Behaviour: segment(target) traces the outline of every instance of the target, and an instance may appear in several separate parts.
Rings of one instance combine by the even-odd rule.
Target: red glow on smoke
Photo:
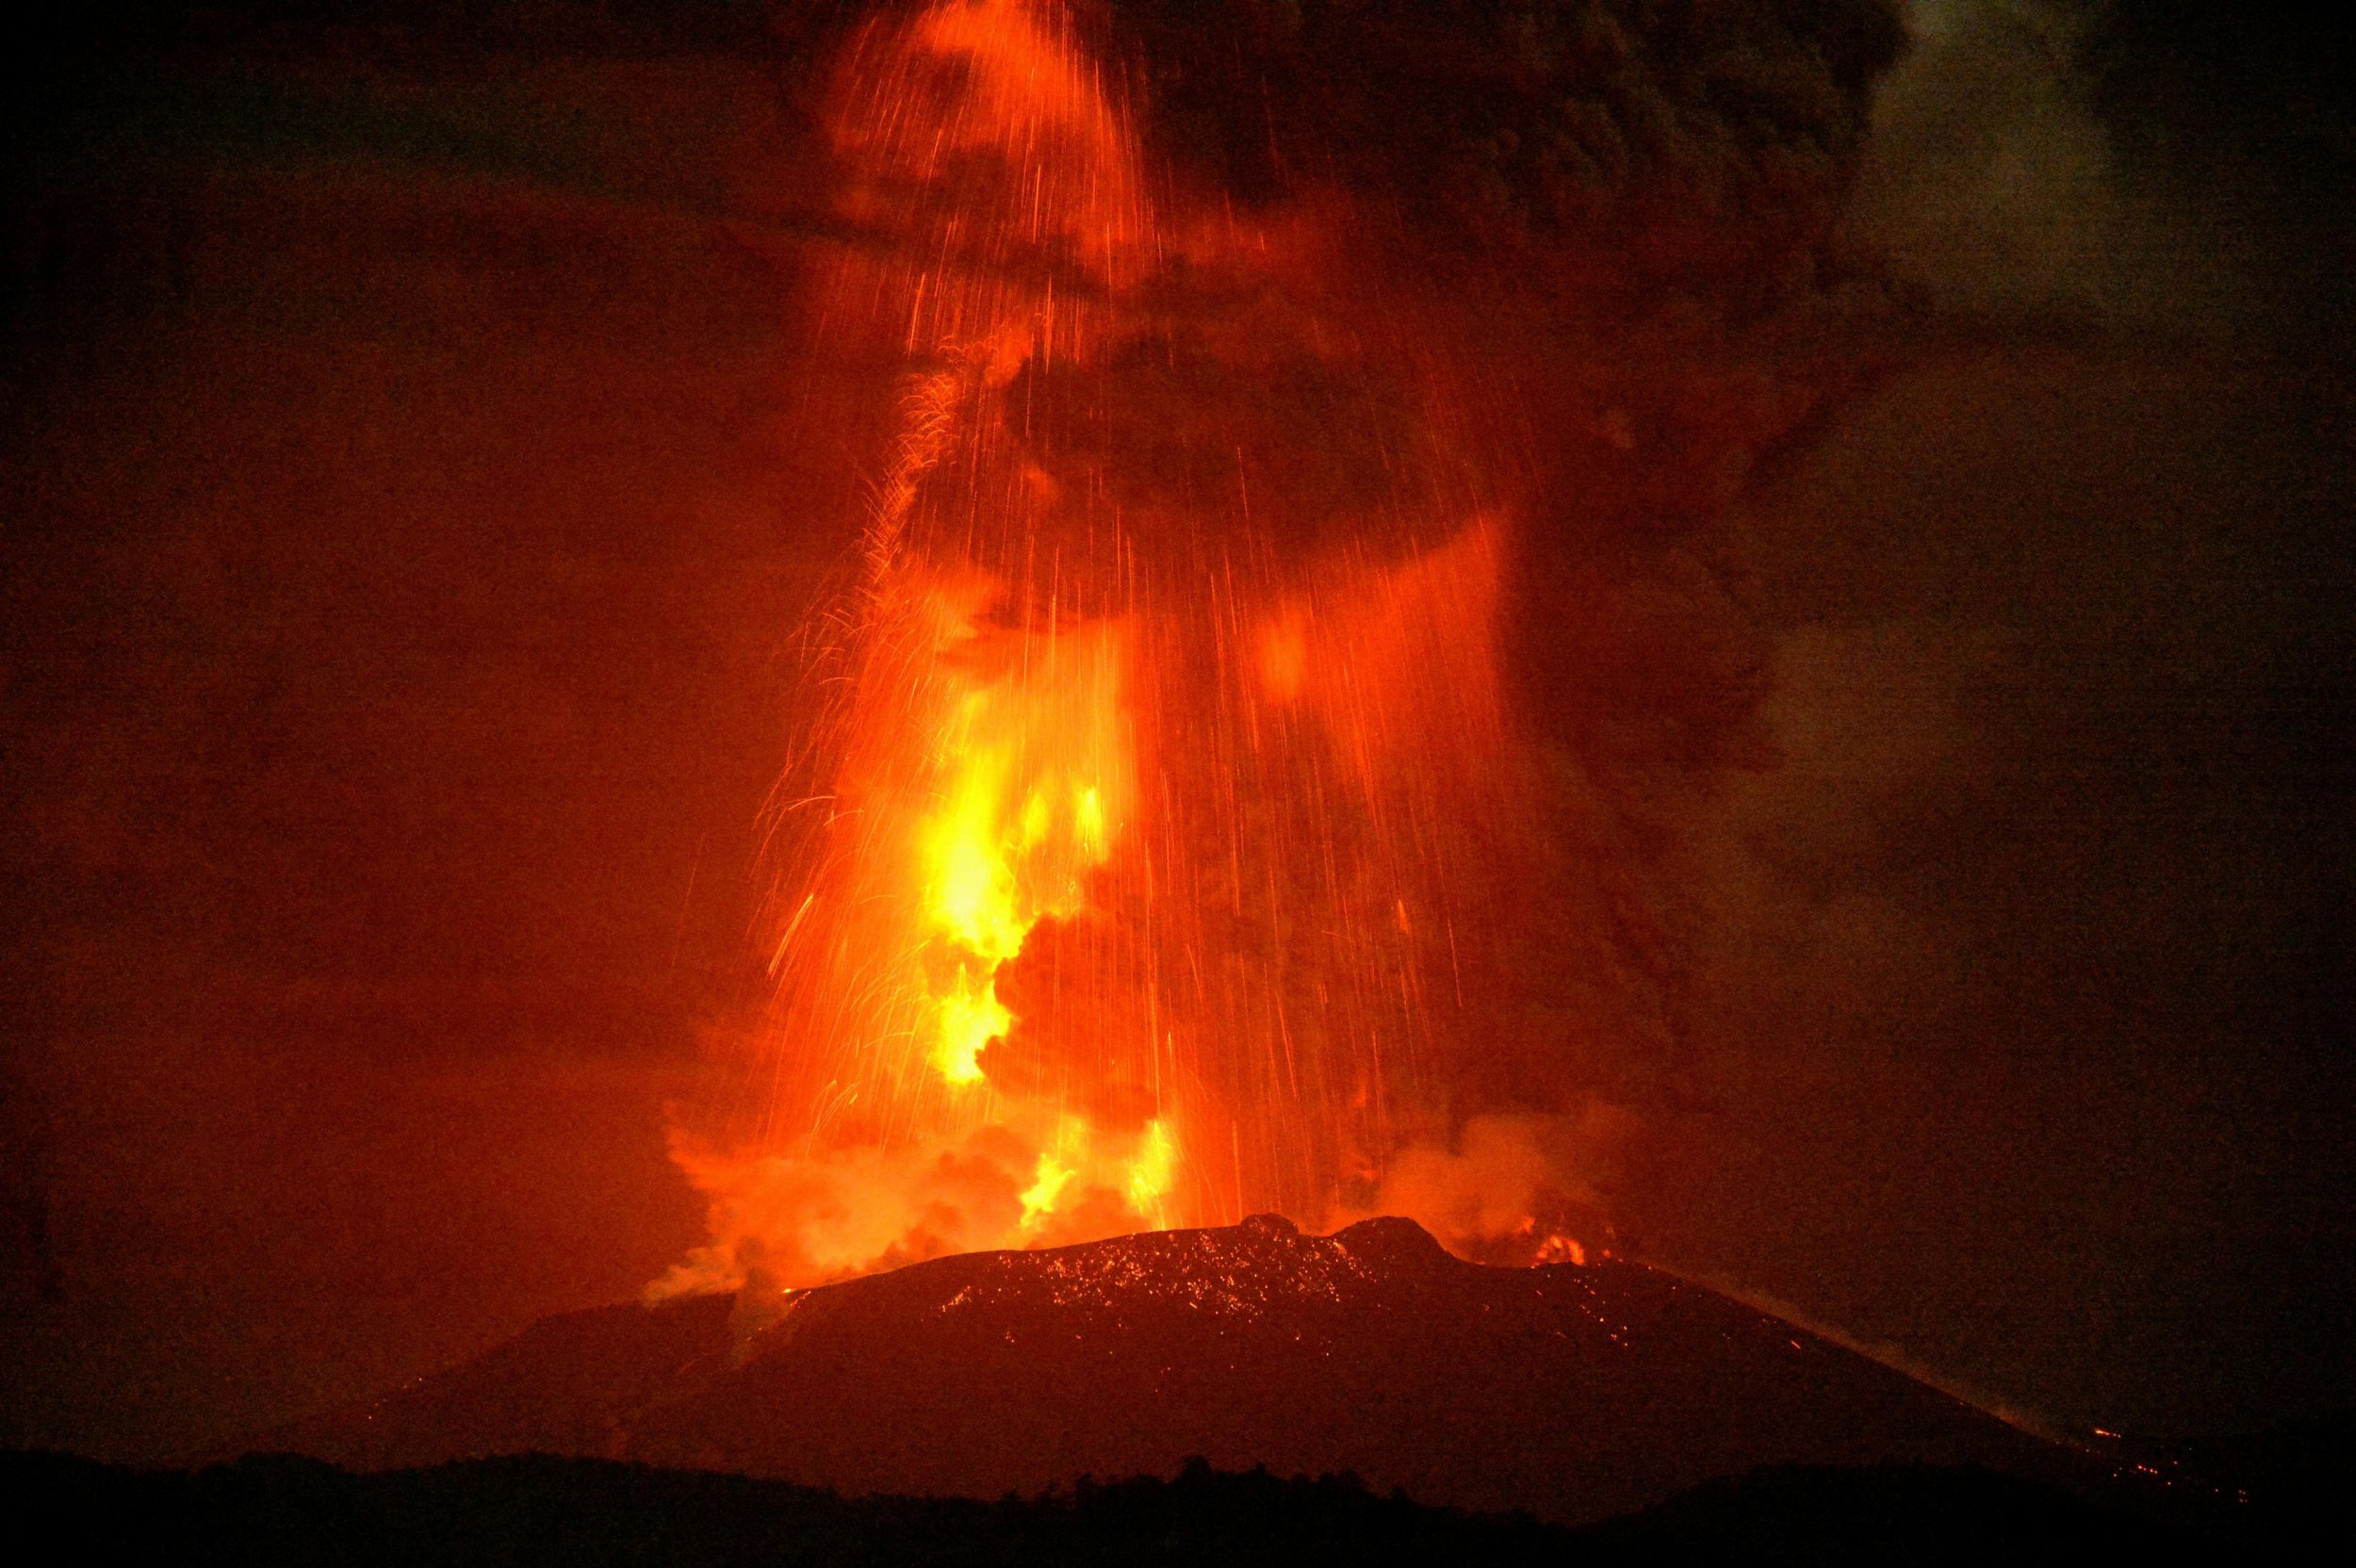
[[[658,1289],[808,1283],[949,1251],[1050,1244],[1283,1211],[1312,1226],[1381,1204],[1424,1217],[1452,1245],[1485,1255],[1569,1255],[1578,1247],[1540,1216],[1571,1201],[1537,1119],[1460,1128],[1438,1066],[1487,967],[1464,886],[1510,836],[1523,787],[1497,677],[1499,560],[1507,526],[1451,442],[1435,376],[1319,314],[1284,277],[1330,248],[1157,199],[1120,90],[1051,5],[998,0],[871,23],[846,51],[832,123],[847,216],[880,240],[841,253],[815,286],[823,329],[899,359],[898,432],[878,459],[863,561],[818,673],[809,798],[788,802],[768,951],[777,996],[746,1070],[746,1105],[725,1138],[679,1140],[679,1159],[712,1202],[713,1239]]]

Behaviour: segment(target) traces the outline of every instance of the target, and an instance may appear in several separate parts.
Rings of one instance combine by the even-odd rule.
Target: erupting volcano
[[[538,1449],[942,1497],[1050,1488],[1079,1474],[1168,1474],[1186,1460],[1358,1475],[1429,1501],[1590,1521],[1760,1463],[1967,1462],[2066,1477],[2049,1446],[1873,1361],[1609,1251],[1610,1223],[1582,1163],[1628,1114],[1567,1091],[1591,1034],[1549,942],[1587,912],[1550,857],[1545,761],[1504,675],[1523,507],[1578,508],[1507,439],[1511,382],[1383,246],[1402,221],[1332,188],[1257,207],[1148,154],[1112,52],[1043,0],[955,0],[880,11],[843,42],[825,96],[835,210],[803,279],[812,355],[873,399],[857,549],[810,635],[798,761],[774,795],[761,956],[773,991],[729,1065],[734,1099],[676,1119],[673,1153],[709,1203],[709,1238],[630,1307],[551,1320],[480,1361],[281,1440],[363,1468]],[[1633,445],[1624,413],[1589,421],[1613,450]],[[1709,471],[1698,439],[1663,466]]]
[[[1960,1560],[2119,1539],[2113,1506],[2255,1542],[2340,1515],[2356,1380],[2348,1019],[2355,380],[2344,258],[2356,252],[2356,46],[2211,0],[241,0],[234,6],[50,8],[24,48],[0,205],[0,1496],[39,1534],[140,1559],[399,1560],[1389,1560],[1393,1541],[1489,1541],[1506,1560],[1612,1560],[1684,1536],[1863,1560],[1892,1522]]]
[[[797,1294],[782,1305],[751,1297],[605,1309],[549,1320],[472,1363],[362,1407],[279,1434],[279,1443],[360,1469],[422,1465],[461,1456],[544,1451],[774,1477],[860,1494],[995,1496],[1046,1491],[1079,1475],[1169,1475],[1189,1457],[1288,1476],[1353,1473],[1381,1490],[1402,1487],[1421,1501],[1581,1523],[1654,1503],[1704,1478],[1772,1464],[1970,1463],[2064,1483],[2092,1474],[2070,1455],[1856,1353],[1644,1266],[1618,1262],[1504,1269],[1452,1260],[1411,1221],[1376,1218],[1318,1238],[1263,1215],[1235,1227],[1131,1236],[1045,1251],[953,1257]]]
[[[1502,713],[1495,657],[1501,522],[1448,395],[1444,357],[1382,325],[1378,309],[1315,286],[1331,237],[1255,226],[1147,167],[1117,82],[1051,5],[958,2],[867,24],[841,63],[830,126],[851,243],[816,283],[817,331],[894,376],[898,427],[876,462],[862,556],[814,659],[807,765],[780,790],[768,963],[778,991],[721,1132],[679,1137],[679,1158],[711,1200],[713,1239],[656,1291],[807,1285],[950,1251],[1062,1243],[1277,1210],[1312,1225],[1373,1207],[1403,1150],[1447,1146],[1455,1111],[1429,1069],[1434,1037],[1469,1026],[1493,967],[1464,901],[1493,885],[1522,769]],[[1454,1243],[1535,1254],[1577,1250],[1534,1147],[1501,1193],[1449,1191],[1423,1215]]]

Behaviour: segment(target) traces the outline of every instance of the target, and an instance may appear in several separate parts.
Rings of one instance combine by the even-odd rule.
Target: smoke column
[[[790,1286],[946,1250],[1060,1241],[1276,1209],[1315,1224],[1375,1200],[1400,1146],[1448,1137],[1452,1106],[1434,1074],[1497,968],[1483,920],[1526,780],[1503,717],[1497,657],[1504,523],[1439,408],[1445,378],[1296,280],[1350,264],[1307,237],[1156,199],[1121,93],[1055,8],[1010,3],[881,16],[847,45],[831,121],[846,220],[871,235],[815,286],[825,330],[890,344],[899,356],[897,432],[879,467],[859,569],[821,661],[809,796],[787,802],[770,953],[779,996],[725,1142],[681,1141],[680,1159],[713,1200],[715,1242],[661,1290],[767,1278]],[[1562,1244],[1529,1210],[1544,1182],[1526,1182],[1511,1215],[1466,1211],[1465,1238]]]

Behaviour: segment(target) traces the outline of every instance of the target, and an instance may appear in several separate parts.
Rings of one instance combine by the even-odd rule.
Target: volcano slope
[[[2051,1482],[2071,1479],[2071,1456],[1904,1375],[1705,1289],[1628,1262],[1497,1269],[1455,1260],[1411,1220],[1373,1219],[1319,1238],[1266,1216],[1231,1228],[1155,1233],[1052,1250],[957,1255],[772,1299],[715,1297],[600,1309],[545,1320],[501,1348],[375,1402],[271,1434],[268,1446],[368,1470],[532,1450],[735,1472],[864,1494],[991,1497],[1068,1485],[1080,1476],[1170,1475],[1194,1455],[1226,1470],[1263,1465],[1277,1475],[1351,1474],[1423,1502],[1581,1524],[1651,1505],[1700,1481],[1768,1465],[1974,1464]]]

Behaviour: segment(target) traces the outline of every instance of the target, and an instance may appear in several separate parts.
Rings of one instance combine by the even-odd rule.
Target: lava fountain
[[[1447,1064],[1473,1049],[1503,966],[1484,932],[1521,868],[1505,848],[1525,790],[1497,678],[1497,592],[1505,526],[1446,393],[1451,378],[1375,305],[1333,285],[1331,227],[1254,225],[1148,169],[1122,93],[1059,8],[1029,0],[960,1],[872,20],[844,51],[830,121],[845,225],[867,237],[822,267],[813,300],[824,327],[900,361],[897,432],[876,459],[862,556],[813,680],[809,786],[788,791],[766,953],[777,988],[731,1126],[676,1147],[712,1208],[712,1239],[655,1289],[799,1286],[944,1252],[1055,1244],[1280,1210],[1309,1225],[1399,1201],[1396,1177],[1462,1140]],[[1547,1242],[1549,1198],[1544,1158],[1496,1191],[1448,1191],[1427,1223],[1465,1249]]]

